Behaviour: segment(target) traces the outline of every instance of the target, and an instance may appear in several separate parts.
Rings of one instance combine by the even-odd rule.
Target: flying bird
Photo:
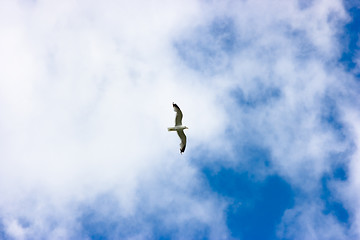
[[[177,131],[177,133],[181,140],[180,147],[180,151],[181,155],[185,150],[186,146],[186,136],[183,130],[186,129],[188,129],[188,127],[182,125],[182,120],[183,116],[182,112],[178,106],[178,105],[173,102],[173,106],[175,113],[176,111],[175,123],[175,127],[170,127],[169,126],[168,131]]]

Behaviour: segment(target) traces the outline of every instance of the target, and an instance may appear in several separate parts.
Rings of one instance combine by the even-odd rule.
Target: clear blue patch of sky
[[[345,181],[349,178],[348,177],[347,165],[343,164],[339,164],[333,171],[333,178],[336,180]]]
[[[217,194],[228,201],[229,204],[226,210],[226,223],[232,237],[236,239],[260,239],[264,240],[277,239],[276,234],[277,225],[280,223],[285,210],[292,208],[294,204],[295,193],[291,186],[284,179],[277,175],[259,176],[259,172],[265,171],[272,168],[271,159],[271,154],[269,150],[254,143],[247,143],[235,147],[236,156],[242,160],[235,166],[228,166],[220,159],[209,165],[200,160],[193,159],[192,162],[197,163],[203,174],[205,180],[208,184],[210,189]],[[234,136],[229,136],[236,141],[236,133]]]
[[[231,203],[227,209],[227,225],[233,237],[242,239],[263,240],[276,239],[276,227],[280,222],[285,210],[291,208],[294,203],[294,194],[292,188],[285,180],[278,176],[274,175],[268,177],[262,181],[255,180],[248,172],[238,172],[232,169],[226,169],[224,168],[219,171],[215,172],[209,169],[204,169],[204,173],[209,182],[211,189],[227,199]]]

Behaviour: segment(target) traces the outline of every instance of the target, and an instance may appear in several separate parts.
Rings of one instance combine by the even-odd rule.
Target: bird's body
[[[176,112],[175,122],[175,126],[174,127],[170,127],[169,126],[168,131],[176,131],[181,140],[180,147],[180,151],[181,155],[185,150],[186,146],[186,136],[183,130],[186,129],[188,129],[188,127],[182,125],[182,119],[183,115],[180,109],[177,105],[178,104],[173,103],[173,107],[175,112]]]
[[[176,126],[174,127],[168,127],[168,131],[177,131],[187,129],[187,127],[185,126]]]

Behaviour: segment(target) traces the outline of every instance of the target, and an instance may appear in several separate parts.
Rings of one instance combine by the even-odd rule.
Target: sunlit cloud
[[[252,237],[303,239],[355,239],[360,235],[359,186],[359,116],[358,45],[344,46],[347,27],[355,15],[350,14],[348,2],[318,0],[314,1],[194,1],[173,2],[71,1],[3,1],[0,5],[0,112],[0,239],[46,239],[158,239],[163,238],[186,239],[245,239]],[[178,138],[165,130],[175,122],[171,102],[177,102],[184,114],[183,122],[189,127],[187,148],[184,156],[178,153]],[[255,231],[263,225],[245,220],[246,216],[261,217],[265,211],[264,231]],[[267,206],[275,211],[266,213]]]

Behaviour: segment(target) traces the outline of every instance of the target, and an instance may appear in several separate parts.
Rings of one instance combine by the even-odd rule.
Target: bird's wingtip
[[[172,106],[177,109],[180,109],[178,105],[177,104],[173,102]]]
[[[186,146],[185,146],[181,148],[180,149],[181,156],[184,152],[186,147]]]

